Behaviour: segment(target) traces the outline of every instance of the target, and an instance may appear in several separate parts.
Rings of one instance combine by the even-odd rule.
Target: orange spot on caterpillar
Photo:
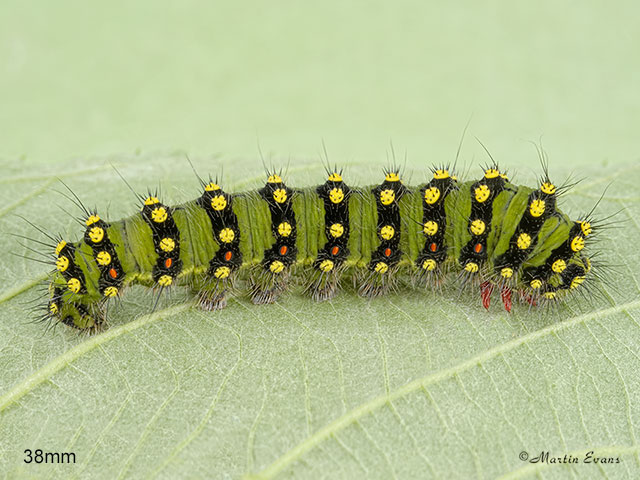
[[[113,268],[111,268],[108,272],[111,278],[116,279],[118,275],[117,270]]]
[[[386,248],[384,251],[384,255],[387,257],[389,257],[390,256],[392,252],[390,248]]]
[[[474,251],[477,253],[481,253],[483,249],[483,245],[481,243],[477,243],[474,247]]]
[[[229,261],[231,260],[233,255],[231,251],[227,251],[224,256],[225,261]]]
[[[333,246],[331,250],[331,254],[335,256],[336,255],[337,255],[339,251],[339,247],[337,246]]]
[[[435,243],[431,243],[429,247],[429,248],[431,252],[436,252],[437,250],[437,244]]]
[[[283,246],[285,245],[281,246],[279,252],[281,256],[287,255],[286,254],[288,250],[287,246]]]
[[[164,264],[166,268],[170,268],[172,264],[172,260],[171,258],[167,258],[164,263]]]

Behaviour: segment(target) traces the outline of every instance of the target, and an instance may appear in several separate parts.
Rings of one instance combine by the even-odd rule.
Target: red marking
[[[111,268],[108,272],[111,278],[116,279],[118,275],[117,270],[113,268]]]
[[[335,256],[336,255],[337,255],[339,251],[339,247],[337,246],[333,246],[331,250],[331,254]]]
[[[281,256],[287,255],[286,254],[288,250],[287,246],[283,246],[285,245],[281,246],[279,252]]]
[[[171,258],[167,258],[164,263],[166,268],[170,268],[172,264],[172,260]]]
[[[481,243],[477,243],[474,247],[474,251],[477,253],[481,253],[483,249],[483,245]]]
[[[437,250],[437,244],[435,243],[431,243],[429,247],[429,248],[431,252],[436,252]]]
[[[491,297],[494,287],[493,283],[486,281],[481,284],[481,294],[482,304],[484,308],[488,310],[490,305]]]
[[[390,248],[386,248],[384,251],[384,255],[387,257],[389,257],[390,256],[392,252]]]
[[[232,253],[231,251],[227,251],[224,256],[225,261],[230,261],[232,258]]]
[[[510,287],[504,286],[503,286],[501,290],[501,298],[505,308],[509,313],[511,312],[512,304],[512,291]]]

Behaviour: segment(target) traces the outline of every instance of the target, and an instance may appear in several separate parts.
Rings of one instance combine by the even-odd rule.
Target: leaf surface
[[[40,305],[46,266],[26,260],[19,255],[36,256],[20,244],[47,250],[10,234],[45,240],[21,215],[49,232],[78,240],[83,229],[62,208],[79,217],[79,211],[57,191],[66,191],[55,177],[63,179],[86,204],[113,219],[136,212],[135,199],[106,162],[96,159],[60,169],[40,168],[33,177],[4,168],[0,229],[5,255],[0,271],[0,470],[10,477],[124,478],[129,477],[289,478],[408,478],[413,477],[480,478],[637,478],[640,473],[638,438],[640,425],[640,311],[638,262],[640,167],[611,167],[607,177],[595,166],[580,171],[586,179],[567,194],[560,206],[574,218],[590,210],[608,183],[613,183],[596,210],[601,218],[616,212],[620,223],[600,234],[598,261],[616,266],[614,272],[606,272],[601,296],[577,296],[556,310],[531,311],[519,306],[508,316],[495,301],[489,313],[481,309],[479,295],[461,295],[454,284],[436,292],[405,289],[381,299],[365,300],[345,291],[332,303],[316,304],[300,295],[298,285],[275,305],[253,306],[240,292],[221,313],[200,312],[185,292],[175,291],[152,312],[153,296],[145,289],[134,287],[110,310],[111,327],[99,335],[85,336],[63,326],[45,332],[46,325],[31,322],[30,301]],[[163,200],[175,203],[198,196],[198,186],[181,155],[120,157],[114,163],[137,191],[160,186]],[[259,186],[263,168],[254,161],[226,162],[223,183],[237,191]],[[581,460],[590,449],[600,456],[620,457],[620,464],[553,465],[520,461],[522,451],[533,457],[547,450],[554,456],[573,455]],[[286,176],[292,186],[316,184],[325,176],[319,161],[292,163]],[[76,453],[75,465],[23,464],[26,449]],[[380,181],[377,167],[349,167],[354,185]],[[428,176],[421,162],[408,162],[406,169],[415,184]],[[199,171],[216,174],[221,164],[194,160]],[[553,177],[561,179],[571,171],[551,166]],[[536,178],[523,172],[519,180],[530,185]]]

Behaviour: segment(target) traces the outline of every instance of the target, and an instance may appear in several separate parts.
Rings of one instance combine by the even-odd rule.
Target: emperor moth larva
[[[51,274],[47,316],[79,329],[98,329],[105,321],[105,304],[129,285],[140,284],[162,290],[184,285],[195,291],[200,307],[210,311],[223,308],[236,280],[245,280],[250,298],[257,304],[274,302],[290,283],[292,274],[302,279],[307,294],[317,301],[332,299],[339,291],[341,278],[352,277],[361,296],[373,297],[385,294],[401,276],[409,276],[419,285],[437,285],[450,277],[479,290],[482,303],[488,309],[493,290],[498,290],[505,308],[510,312],[513,298],[533,304],[555,301],[581,286],[592,266],[584,249],[595,228],[589,217],[574,222],[555,207],[559,190],[544,173],[538,188],[515,185],[493,164],[478,181],[461,182],[446,168],[433,168],[430,182],[416,187],[405,187],[397,170],[387,171],[381,185],[361,188],[346,185],[340,171],[330,171],[325,183],[315,188],[294,189],[286,185],[281,176],[272,172],[261,190],[230,194],[215,182],[202,183],[203,191],[197,199],[171,208],[154,195],[141,198],[140,212],[120,221],[106,221],[94,212],[86,212],[86,228],[83,240],[73,243],[58,240],[55,250],[56,271]]]

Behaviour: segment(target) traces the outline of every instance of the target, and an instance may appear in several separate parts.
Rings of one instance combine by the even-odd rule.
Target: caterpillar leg
[[[227,289],[222,282],[213,281],[209,285],[202,288],[198,291],[198,304],[201,309],[208,311],[213,311],[220,310],[226,307],[227,303]]]
[[[196,284],[194,288],[198,296],[198,304],[203,310],[212,311],[223,309],[227,304],[227,294],[232,287],[234,282],[235,272],[240,265],[236,262],[232,262],[230,251],[220,250],[211,261],[205,278]]]

